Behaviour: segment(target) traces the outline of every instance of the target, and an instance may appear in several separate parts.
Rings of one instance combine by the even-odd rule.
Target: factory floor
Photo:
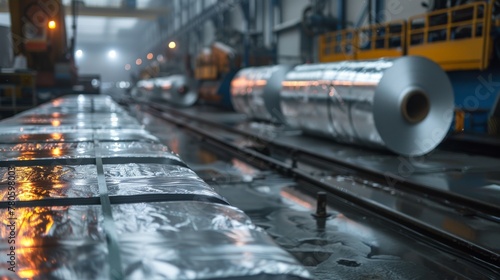
[[[301,191],[300,183],[268,170],[259,170],[228,154],[206,144],[195,136],[136,107],[133,111],[147,129],[175,152],[201,177],[233,205],[245,211],[257,225],[265,229],[275,242],[288,251],[310,270],[316,279],[462,279],[472,275],[483,276],[481,269],[471,266],[443,250],[428,244],[434,244],[421,236],[410,234],[373,214],[340,200],[329,204],[328,213],[332,215],[325,219],[317,219],[313,215],[316,205],[315,197]],[[478,186],[472,191],[457,183],[447,184],[455,179],[459,182],[475,182],[465,179],[484,175],[497,176],[490,168],[492,163],[487,161],[476,171],[458,169],[468,162],[485,159],[461,158],[448,152],[440,151],[432,156],[432,160],[423,163],[422,168],[411,175],[414,180],[420,180],[423,173],[431,174],[432,183],[440,188],[444,188],[465,195],[475,194],[479,198],[495,204],[500,197],[487,192],[496,191],[494,187],[484,187],[485,193]],[[341,153],[351,157],[354,163],[397,170],[399,162],[397,158],[379,152],[376,156],[360,155],[358,150],[339,145],[339,150],[329,149],[333,153]],[[310,140],[309,147],[321,147],[322,140]],[[411,209],[409,205],[404,211],[426,214],[424,209]],[[451,168],[444,170],[437,164],[447,161]],[[294,136],[283,136],[281,140],[293,143]],[[223,116],[219,115],[220,121],[226,121]],[[204,113],[216,118],[211,112]],[[238,119],[233,114],[230,119]],[[350,149],[358,154],[350,154]]]

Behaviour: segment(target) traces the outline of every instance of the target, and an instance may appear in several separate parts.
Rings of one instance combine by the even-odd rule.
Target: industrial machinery
[[[348,29],[327,33],[320,36],[319,43],[319,61],[327,62],[374,59],[382,57],[399,57],[407,55],[413,55],[426,57],[436,62],[446,71],[452,83],[455,96],[455,130],[486,133],[489,114],[499,89],[495,77],[499,75],[500,39],[498,35],[500,30],[499,7],[500,1],[439,1],[435,0],[428,6],[431,12],[411,17],[407,20],[400,20],[353,29]]]
[[[230,47],[220,42],[215,42],[210,49],[206,49],[196,58],[195,69],[195,77],[198,82],[198,91],[201,102],[209,104],[216,104],[226,108],[232,108],[232,104],[230,98],[230,83],[240,66],[240,58],[236,55],[236,51]]]
[[[38,88],[52,89],[55,93],[57,88],[61,91],[71,89],[72,85],[76,82],[76,69],[74,64],[72,46],[67,46],[67,37],[66,32],[64,7],[61,0],[12,0],[8,2],[11,16],[12,41],[14,46],[14,53],[16,56],[21,55],[25,56],[27,60],[27,65],[29,69],[36,71],[36,84]]]

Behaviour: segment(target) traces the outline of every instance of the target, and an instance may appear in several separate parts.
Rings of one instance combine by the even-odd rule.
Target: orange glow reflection
[[[52,133],[51,136],[52,139],[57,140],[61,140],[62,138],[62,134],[60,133]]]
[[[169,145],[168,145],[172,152],[177,153],[175,154],[179,154],[180,148],[179,143],[180,145],[179,140],[178,138],[173,138],[169,143]]]
[[[60,156],[61,154],[61,149],[59,148],[55,148],[51,150],[52,155],[55,156]]]
[[[249,165],[237,159],[232,158],[231,162],[235,168],[236,168],[241,172],[246,175],[254,176],[257,172],[257,170]]]
[[[296,195],[290,191],[285,189],[282,189],[280,192],[281,196],[294,202],[303,207],[307,209],[312,210],[315,208],[315,205],[314,205],[308,201],[297,195]],[[307,196],[302,196],[305,197]]]
[[[58,112],[54,112],[53,114],[52,112],[52,117],[56,118],[60,117],[61,114]]]
[[[61,122],[58,120],[52,120],[51,122],[52,126],[56,127],[60,126]]]
[[[13,213],[16,220],[16,235],[15,244],[11,244],[16,247],[16,272],[18,277],[23,279],[35,277],[45,272],[40,271],[43,267],[47,267],[46,263],[49,261],[45,252],[41,247],[43,243],[43,237],[50,235],[54,224],[54,218],[56,215],[53,207],[36,207],[30,208],[16,207]],[[18,169],[19,175],[16,185],[17,199],[22,201],[31,200],[39,200],[49,196],[50,189],[41,187],[32,182],[29,175],[41,167],[23,167]],[[0,235],[5,241],[10,234],[10,230],[8,226],[10,222],[9,218],[11,217],[8,211],[2,211],[0,215],[3,225],[0,229]],[[60,178],[46,178],[57,182]],[[61,207],[63,211],[68,207]],[[53,174],[59,172],[49,173]]]
[[[48,207],[37,207],[33,208],[16,208],[15,213],[16,218],[17,232],[16,243],[15,243],[17,259],[17,267],[16,272],[19,277],[24,279],[28,278],[32,278],[42,273],[39,268],[46,266],[47,258],[40,248],[40,237],[46,236],[50,231],[54,223],[53,218],[53,214]],[[9,224],[7,211],[3,211],[2,218],[4,225],[8,225]],[[0,230],[3,238],[9,235],[9,231],[8,227],[4,226]]]

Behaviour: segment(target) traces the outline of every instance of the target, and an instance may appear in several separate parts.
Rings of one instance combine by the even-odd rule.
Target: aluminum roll
[[[231,99],[233,106],[237,112],[243,113],[252,118],[257,119],[275,122],[283,122],[283,116],[280,105],[280,93],[282,86],[281,84],[284,79],[286,74],[293,68],[289,65],[278,65],[274,66],[253,67],[241,69],[236,75],[231,84]]]
[[[154,79],[155,86],[161,95],[161,99],[166,101],[174,105],[186,107],[192,106],[198,100],[198,94],[194,82],[187,77],[183,75],[172,75],[167,77],[161,77]]]
[[[153,96],[155,88],[155,84],[153,80],[151,79],[147,79],[149,80],[142,80],[138,81],[137,86],[138,89],[140,94],[145,97],[150,98]]]
[[[447,75],[437,64],[423,57],[407,56],[396,59],[384,59],[369,61],[349,61],[336,63],[301,65],[296,67],[286,75],[281,94],[281,105],[284,116],[288,124],[310,133],[323,135],[341,142],[374,147],[383,147],[401,155],[410,156],[423,155],[433,150],[445,137],[451,124],[454,106],[454,99],[452,87]]]

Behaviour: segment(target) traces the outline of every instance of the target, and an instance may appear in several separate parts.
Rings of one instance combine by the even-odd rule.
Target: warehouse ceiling
[[[119,45],[139,41],[136,36],[140,36],[142,31],[150,25],[155,24],[158,16],[166,14],[166,9],[158,9],[163,4],[162,1],[152,0],[136,0],[136,9],[123,8],[123,3],[128,1],[118,0],[79,0],[79,14],[77,24],[77,41],[82,44],[91,43],[108,42],[112,41]],[[7,1],[0,0],[0,25],[10,26],[10,18],[8,12]],[[62,0],[63,4],[67,7],[66,12],[66,26],[69,38],[73,36],[71,28],[72,22],[72,17],[70,12],[71,0]]]

